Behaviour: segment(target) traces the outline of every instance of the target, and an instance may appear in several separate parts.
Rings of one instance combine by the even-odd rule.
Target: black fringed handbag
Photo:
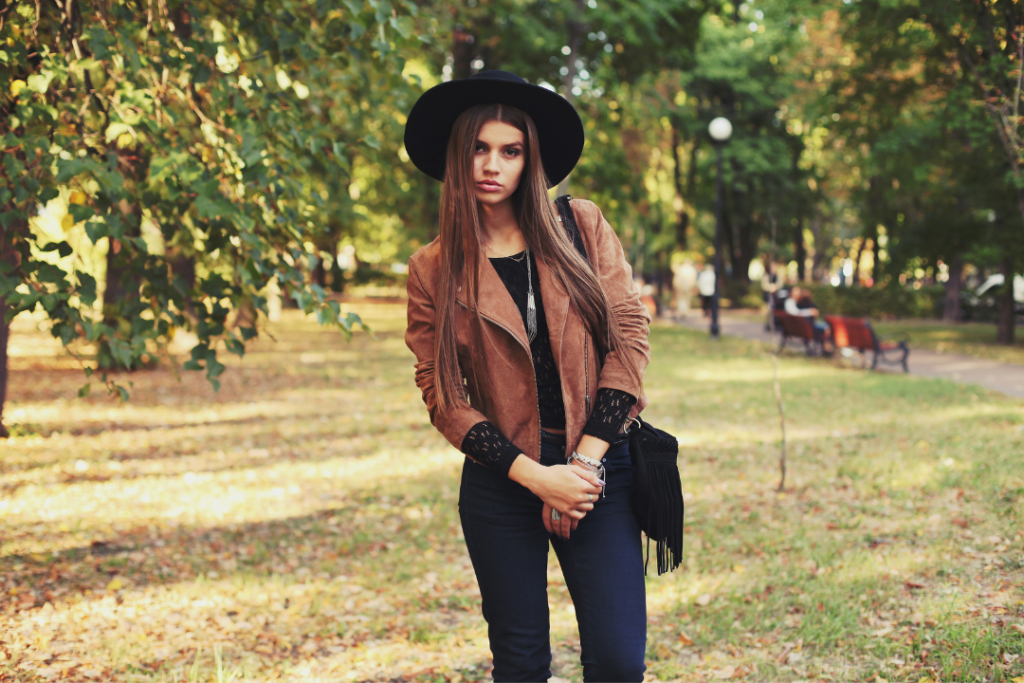
[[[645,574],[650,553],[650,542],[655,540],[658,575],[669,572],[679,566],[682,560],[684,507],[680,474],[678,468],[678,441],[674,436],[643,421],[638,418],[631,419],[627,432],[633,472],[631,495],[633,509],[641,530],[646,534],[648,541],[647,557],[645,561]],[[570,239],[583,258],[589,262],[588,255],[569,203],[572,198],[568,195],[562,195],[555,200],[560,216]]]
[[[684,507],[678,463],[678,441],[674,436],[643,421],[638,417],[633,419],[628,431],[630,455],[633,467],[633,478],[631,490],[632,505],[638,522],[648,539],[647,559],[645,563],[645,574],[650,552],[650,541],[655,540],[658,575],[671,571],[678,567],[682,560]]]

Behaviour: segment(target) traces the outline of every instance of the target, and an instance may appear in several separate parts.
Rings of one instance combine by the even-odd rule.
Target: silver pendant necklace
[[[530,258],[529,247],[526,247],[525,259],[527,263],[528,279],[527,321],[527,328],[528,340],[531,344],[537,334],[537,314],[533,288],[532,285],[532,270]]]

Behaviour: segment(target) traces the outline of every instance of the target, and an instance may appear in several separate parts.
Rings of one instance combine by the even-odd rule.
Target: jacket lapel
[[[500,277],[486,257],[481,256],[478,266],[478,303],[481,316],[503,328],[508,332],[527,349],[530,347],[520,312]],[[456,300],[470,311],[466,295],[464,271],[460,276],[460,280]]]
[[[570,301],[568,294],[549,266],[538,260],[537,265],[540,287],[543,294],[543,303],[553,356],[556,360],[559,368],[563,367],[561,356],[562,344]]]

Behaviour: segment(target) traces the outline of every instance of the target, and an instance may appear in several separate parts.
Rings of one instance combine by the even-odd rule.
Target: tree
[[[1019,102],[1021,14],[1016,6],[951,0],[935,3],[893,5],[870,1],[843,9],[841,38],[857,57],[849,67],[837,68],[829,99],[840,116],[840,131],[850,150],[861,150],[865,174],[862,196],[868,226],[885,224],[893,239],[891,251],[897,267],[917,258],[934,268],[940,259],[951,266],[947,313],[954,316],[963,259],[972,254],[983,262],[991,259],[992,247],[998,246],[1001,268],[1012,276],[1024,258],[1020,236],[1008,231],[1007,213],[1016,213],[1024,220],[1018,139],[1019,120],[1014,118]],[[1012,295],[1004,301],[997,337],[1001,343],[1013,343]]]
[[[67,347],[80,338],[106,346],[115,365],[131,369],[156,354],[177,327],[193,329],[199,338],[184,368],[203,371],[214,387],[225,366],[217,360],[218,348],[243,356],[246,342],[258,334],[250,319],[235,320],[243,307],[266,311],[265,286],[276,279],[302,309],[348,332],[359,318],[344,316],[319,284],[307,284],[306,274],[318,266],[317,238],[353,205],[348,189],[354,156],[375,157],[381,150],[380,132],[396,109],[407,110],[417,87],[402,75],[406,55],[428,38],[416,33],[417,5],[383,0],[347,0],[340,8],[325,2],[160,3],[149,5],[72,0],[60,4],[16,2],[0,4],[0,134],[3,146],[0,178],[0,342],[4,342],[13,315],[38,308],[47,314],[53,334]],[[39,206],[59,198],[68,200],[68,231],[82,231],[91,245],[107,245],[105,293],[67,239],[54,242],[39,238],[29,225]],[[126,389],[104,374],[109,389],[127,397]],[[102,315],[92,310],[101,295],[105,298]]]

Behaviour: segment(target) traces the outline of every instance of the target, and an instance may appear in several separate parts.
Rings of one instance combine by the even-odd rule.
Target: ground
[[[232,363],[217,394],[197,374],[165,368],[121,377],[133,383],[131,400],[123,406],[96,392],[77,400],[82,373],[25,320],[16,321],[7,421],[16,436],[0,444],[0,681],[75,680],[118,681],[487,681],[488,649],[475,582],[460,534],[456,505],[462,457],[431,428],[412,378],[412,358],[402,343],[403,307],[359,305],[376,332],[350,342],[290,312],[241,362]],[[771,357],[757,344],[658,324],[652,332],[654,359],[646,379],[651,423],[678,434],[687,513],[684,566],[672,575],[648,577],[648,680],[996,681],[1024,678],[1024,401],[945,381],[859,371],[789,356],[779,360],[788,442],[787,486],[778,493],[779,424],[773,391]],[[552,552],[549,577],[556,676],[580,680],[573,613]]]

